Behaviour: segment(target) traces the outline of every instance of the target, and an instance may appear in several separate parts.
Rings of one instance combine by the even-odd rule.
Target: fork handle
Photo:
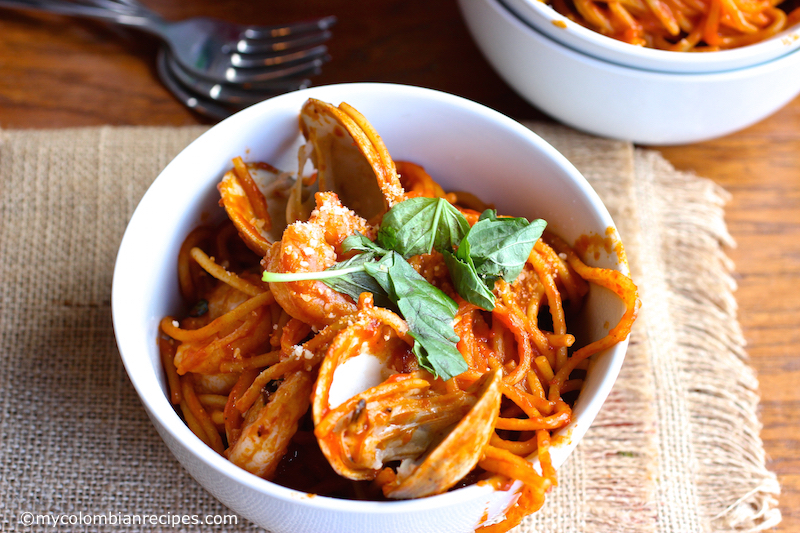
[[[0,0],[0,7],[6,7],[18,9],[42,11],[66,15],[103,20],[137,28],[162,37],[165,22],[154,13],[142,7],[137,7],[134,12],[128,8],[118,11],[107,8],[56,0]]]

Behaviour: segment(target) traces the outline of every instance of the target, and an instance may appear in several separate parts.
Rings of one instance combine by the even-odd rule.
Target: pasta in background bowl
[[[660,72],[689,73],[711,73],[743,68],[761,64],[786,55],[800,48],[800,12],[795,7],[794,14],[781,29],[772,34],[764,36],[747,45],[710,51],[708,47],[698,48],[694,52],[680,53],[676,51],[632,44],[615,39],[592,29],[588,23],[581,23],[576,15],[561,13],[548,3],[537,0],[502,0],[502,4],[523,20],[548,37],[568,47],[599,59],[625,66]],[[672,6],[688,4],[675,2]],[[769,3],[769,10],[774,8]],[[783,4],[791,4],[789,0]],[[562,5],[567,3],[559,0]],[[728,4],[735,5],[735,1]]]
[[[343,84],[290,93],[256,105],[215,126],[176,157],[151,186],[134,214],[121,244],[115,268],[112,305],[115,333],[125,367],[153,423],[171,451],[200,484],[231,509],[273,532],[445,531],[466,532],[498,518],[515,500],[519,484],[499,487],[481,483],[410,501],[356,501],[317,496],[271,483],[237,467],[207,446],[187,427],[170,404],[157,343],[159,323],[162,317],[184,314],[175,271],[175,259],[186,236],[198,225],[223,218],[216,186],[235,158],[243,156],[249,161],[267,161],[281,168],[296,168],[298,148],[304,143],[298,127],[298,111],[309,98],[351,104],[369,119],[395,159],[418,162],[447,189],[467,190],[495,205],[501,214],[546,219],[550,230],[570,243],[588,235],[605,236],[614,232],[612,219],[591,187],[565,158],[526,128],[494,111],[457,97],[425,89],[383,84]],[[585,433],[611,389],[623,360],[627,340],[595,356],[573,411],[573,419],[551,448],[553,466],[560,466]],[[592,287],[580,317],[582,344],[602,337],[622,316],[625,306],[608,290]],[[627,272],[623,254],[601,251],[588,258],[595,266]]]

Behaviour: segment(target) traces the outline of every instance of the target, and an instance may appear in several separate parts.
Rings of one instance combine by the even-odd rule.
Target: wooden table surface
[[[714,180],[734,195],[726,210],[728,227],[739,245],[729,253],[735,263],[740,317],[753,362],[759,373],[763,400],[760,412],[769,467],[777,473],[782,485],[781,507],[784,519],[778,531],[800,532],[800,292],[800,97],[783,109],[755,126],[721,139],[691,145],[658,148],[674,166]],[[159,43],[147,36],[95,22],[37,13],[0,9],[0,129],[53,128],[98,125],[183,125],[211,123],[187,110],[157,81],[154,58]],[[277,23],[330,14],[340,17],[330,48],[332,60],[314,80],[315,85],[354,81],[385,81],[431,87],[478,101],[518,119],[543,119],[543,115],[516,95],[493,71],[473,43],[461,19],[454,0],[296,0],[292,2],[201,0],[189,3],[176,0],[144,0],[170,20],[195,15],[211,15],[249,23]]]

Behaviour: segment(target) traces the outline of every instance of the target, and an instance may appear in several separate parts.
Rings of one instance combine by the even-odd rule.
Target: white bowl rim
[[[733,80],[742,76],[755,76],[762,70],[772,70],[781,67],[783,62],[788,61],[800,52],[800,48],[782,56],[752,66],[714,72],[677,72],[648,70],[607,61],[603,59],[577,51],[571,47],[551,38],[523,19],[514,11],[507,8],[502,0],[486,0],[494,5],[506,15],[516,24],[536,38],[572,57],[577,60],[592,63],[617,74],[644,80],[655,81],[669,79],[684,79],[688,81],[706,81],[710,80],[719,81]]]
[[[677,52],[632,45],[612,38],[590,29],[561,14],[541,0],[513,0],[514,6],[509,6],[506,0],[499,0],[500,4],[520,18],[550,37],[562,35],[557,32],[569,32],[573,38],[561,40],[555,37],[559,42],[582,53],[626,66],[654,71],[683,72],[720,72],[753,66],[779,58],[800,48],[800,23],[791,26],[765,40],[738,48],[709,52]],[[556,27],[553,22],[564,23],[565,27]]]
[[[125,339],[120,337],[117,322],[124,304],[120,295],[126,268],[123,260],[127,254],[130,229],[139,218],[144,217],[145,206],[157,195],[159,180],[173,166],[178,166],[183,158],[192,157],[193,148],[199,145],[202,139],[212,138],[219,129],[215,127],[205,132],[177,155],[161,172],[145,193],[134,211],[121,241],[115,265],[112,283],[112,319],[120,355],[129,378],[149,416],[156,419],[162,427],[221,475],[251,488],[259,493],[283,500],[336,512],[356,512],[366,514],[394,514],[438,508],[469,499],[477,499],[496,490],[488,484],[479,483],[441,494],[419,499],[392,501],[369,501],[341,499],[305,493],[263,479],[236,466],[206,445],[188,428],[164,395],[151,395],[144,389],[148,379],[136,365],[136,355],[124,350]],[[502,123],[527,140],[555,160],[589,199],[608,228],[616,227],[601,199],[579,171],[562,154],[525,126],[495,110],[462,97],[433,89],[389,83],[358,82],[319,86],[278,96],[250,107],[224,120],[221,124],[243,120],[261,107],[274,105],[284,99],[295,99],[299,93],[307,97],[325,97],[325,92],[343,89],[370,91],[400,91],[422,97],[439,100]],[[628,344],[627,339],[607,350],[607,356],[613,356],[612,363],[595,396],[585,407],[585,416],[560,430],[569,435],[560,446],[554,446],[554,464],[559,465],[578,444],[602,407],[618,376]],[[629,275],[627,264],[619,264],[620,270]],[[590,423],[580,423],[588,419]]]

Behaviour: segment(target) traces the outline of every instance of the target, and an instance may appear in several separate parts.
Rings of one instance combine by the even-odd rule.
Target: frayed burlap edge
[[[641,255],[648,282],[642,289],[642,298],[649,307],[643,317],[652,342],[651,350],[659,425],[657,431],[659,455],[658,532],[721,531],[754,532],[771,528],[782,520],[776,501],[780,488],[775,475],[766,468],[757,409],[759,400],[758,383],[754,370],[748,365],[744,339],[738,323],[731,262],[722,247],[735,245],[726,228],[723,208],[730,195],[712,182],[674,169],[658,152],[638,150],[635,157],[636,197],[643,234],[648,235]]]

